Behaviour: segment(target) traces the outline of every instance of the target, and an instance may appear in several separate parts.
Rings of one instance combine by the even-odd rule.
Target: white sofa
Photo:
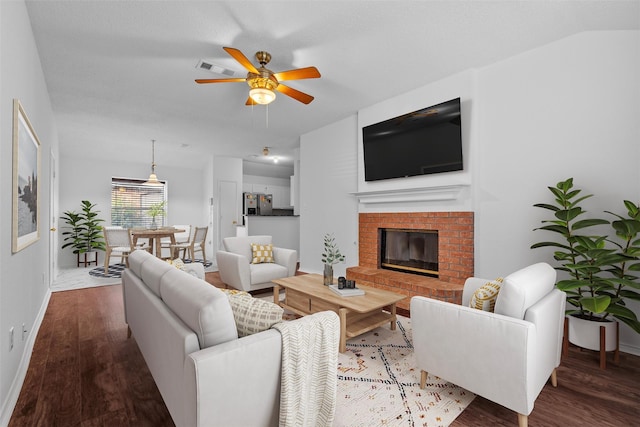
[[[136,251],[129,256],[129,268],[123,272],[122,281],[126,322],[141,351],[176,426],[181,427],[214,426],[278,426],[281,394],[282,336],[278,330],[272,329],[239,338],[229,299],[225,293],[204,281],[176,268],[144,251]],[[286,323],[297,324],[303,318]]]
[[[228,237],[223,239],[224,250],[217,251],[216,256],[217,264],[222,282],[238,290],[251,291],[273,287],[272,280],[295,275],[297,264],[297,251],[273,246],[273,263],[252,264],[252,243],[263,245],[272,244],[272,236],[264,235],[258,236]]]
[[[411,302],[411,318],[413,326],[413,337],[417,367],[422,371],[421,384],[423,389],[427,373],[440,377],[518,413],[518,422],[521,427],[527,426],[527,418],[533,409],[535,400],[550,377],[556,387],[556,369],[560,363],[566,293],[555,289],[556,271],[546,263],[538,263],[519,270],[505,277],[495,302],[495,312],[484,311],[469,307],[469,303],[475,291],[489,281],[484,279],[468,278],[464,285],[462,306],[423,297],[412,297]]]

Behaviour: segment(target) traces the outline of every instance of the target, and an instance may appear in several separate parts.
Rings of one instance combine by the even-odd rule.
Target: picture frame
[[[13,99],[13,181],[12,186],[13,190],[12,217],[12,252],[16,253],[39,240],[40,236],[40,187],[39,183],[41,168],[41,144],[21,104],[18,99]]]

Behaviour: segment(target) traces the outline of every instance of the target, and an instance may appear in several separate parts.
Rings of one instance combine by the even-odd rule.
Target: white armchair
[[[245,236],[243,237],[228,237],[223,239],[224,250],[217,251],[216,258],[221,280],[228,285],[238,290],[251,291],[274,286],[271,280],[287,277],[294,276],[297,265],[297,250],[273,247],[273,263],[266,263],[252,264],[252,243],[263,245],[272,244],[272,236]]]
[[[556,369],[560,363],[565,303],[565,293],[555,289],[556,271],[546,263],[537,263],[504,277],[495,305],[495,313],[468,307],[473,292],[489,281],[477,278],[468,278],[464,285],[462,306],[422,297],[412,297],[411,302],[411,315],[416,362],[421,372],[421,388],[423,388],[428,374],[435,375],[518,413],[519,427],[527,426],[527,417],[532,412],[535,400],[550,377],[553,386],[557,386]]]

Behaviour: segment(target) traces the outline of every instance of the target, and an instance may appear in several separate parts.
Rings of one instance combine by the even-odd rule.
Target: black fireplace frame
[[[438,244],[438,230],[424,229],[388,228],[378,228],[378,268],[438,278],[439,274],[438,256],[439,252]],[[387,258],[386,251],[387,232],[412,233],[432,236],[436,237],[434,249],[435,249],[435,262],[432,260],[392,260]]]

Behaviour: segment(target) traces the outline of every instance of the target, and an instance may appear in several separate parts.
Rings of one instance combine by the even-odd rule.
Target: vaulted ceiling
[[[285,164],[291,164],[294,149],[299,146],[299,136],[353,114],[362,108],[467,69],[482,67],[582,31],[640,29],[640,1],[83,1],[26,1],[58,128],[61,154],[109,159],[149,161],[152,139],[156,140],[156,163],[201,168],[210,154],[234,156],[253,161],[265,161],[261,148],[266,147]],[[223,50],[224,45],[240,49],[252,62],[255,51],[266,50],[273,56],[267,68],[277,71],[316,65],[322,78],[287,82],[289,86],[316,97],[308,106],[280,94],[270,106],[245,107],[249,87],[244,83],[197,85],[193,79],[227,77],[196,67],[202,59],[243,78],[247,71]]]

